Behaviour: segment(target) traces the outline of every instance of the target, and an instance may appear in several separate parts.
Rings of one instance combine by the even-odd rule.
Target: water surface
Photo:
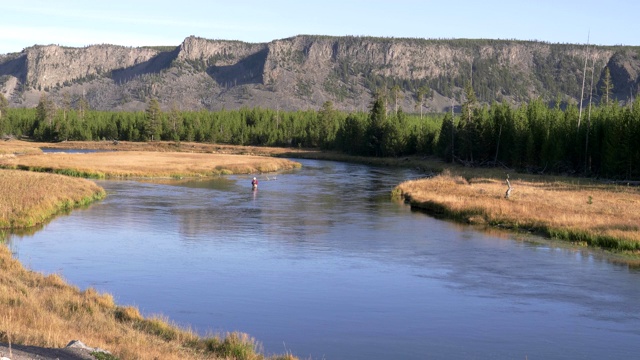
[[[632,359],[640,352],[640,274],[624,266],[616,265],[586,251],[559,247],[531,238],[491,234],[431,218],[389,198],[390,191],[398,182],[419,176],[409,170],[377,168],[360,165],[304,160],[302,169],[267,177],[261,174],[258,192],[250,191],[250,176],[233,176],[204,181],[159,182],[99,181],[109,194],[105,200],[56,219],[34,235],[10,237],[10,245],[25,265],[38,271],[59,273],[80,288],[92,287],[113,294],[118,303],[138,306],[144,314],[161,314],[204,335],[235,330],[246,332],[261,341],[267,354],[290,352],[302,358],[336,359]]]

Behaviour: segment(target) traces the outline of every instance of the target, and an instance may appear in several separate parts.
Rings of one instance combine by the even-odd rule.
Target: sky
[[[191,35],[208,39],[237,40],[254,43],[268,42],[303,34],[341,36],[362,36],[441,39],[468,38],[535,40],[553,43],[564,43],[608,45],[640,45],[640,33],[637,18],[640,13],[640,1],[634,0],[527,0],[483,0],[421,0],[262,0],[209,1],[201,0],[114,0],[104,1],[82,0],[32,0],[28,1],[0,0],[0,54],[19,52],[29,46],[54,44],[77,47],[99,44],[134,46],[178,45],[187,37]]]

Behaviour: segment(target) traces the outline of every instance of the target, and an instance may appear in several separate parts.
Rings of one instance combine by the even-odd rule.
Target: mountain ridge
[[[92,108],[100,110],[143,110],[150,98],[157,98],[163,107],[184,110],[214,110],[247,107],[264,107],[291,110],[318,108],[326,101],[331,101],[340,109],[349,111],[366,109],[375,93],[395,94],[394,99],[407,112],[419,111],[418,92],[428,86],[423,110],[435,112],[447,111],[461,103],[463,86],[470,80],[479,100],[486,103],[496,101],[516,104],[540,98],[550,102],[578,103],[581,92],[585,55],[589,55],[586,94],[590,88],[590,69],[594,69],[595,98],[600,98],[605,66],[610,70],[614,99],[624,102],[634,97],[640,87],[640,48],[629,46],[594,46],[513,40],[419,39],[342,36],[299,35],[266,43],[250,43],[233,40],[214,40],[191,36],[175,47],[129,47],[117,45],[94,45],[78,48],[53,45],[35,45],[17,53],[0,55],[0,90],[13,107],[34,107],[44,92],[61,107],[65,102],[74,104],[83,96]]]

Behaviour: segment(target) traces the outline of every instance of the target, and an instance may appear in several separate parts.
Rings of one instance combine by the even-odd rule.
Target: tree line
[[[558,105],[551,107],[540,99],[515,107],[505,103],[479,104],[471,87],[467,87],[461,110],[458,114],[407,114],[400,108],[389,103],[389,97],[377,94],[367,112],[346,113],[336,110],[330,101],[317,110],[283,111],[259,108],[215,111],[180,111],[176,108],[162,110],[157,100],[151,98],[145,111],[131,112],[97,111],[89,109],[86,102],[79,101],[72,105],[57,106],[44,95],[35,109],[9,108],[5,98],[0,94],[0,133],[28,137],[38,141],[93,140],[154,141],[158,140],[187,141],[256,146],[281,146],[335,150],[354,155],[381,157],[393,157],[414,155],[437,156],[446,161],[475,166],[501,166],[539,173],[549,172],[622,179],[640,179],[640,99],[623,106],[615,102],[604,102],[597,106],[589,104],[581,112],[575,103],[562,108]]]

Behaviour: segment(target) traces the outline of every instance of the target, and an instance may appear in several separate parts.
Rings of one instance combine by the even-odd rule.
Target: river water
[[[431,218],[389,198],[393,185],[419,175],[410,171],[331,162],[304,160],[302,169],[270,176],[260,175],[259,191],[250,191],[250,176],[231,176],[205,180],[145,182],[133,181],[98,181],[109,193],[105,200],[57,218],[33,235],[12,235],[7,243],[26,267],[47,273],[56,272],[81,289],[92,287],[112,294],[118,304],[138,306],[145,315],[161,314],[204,335],[234,331],[246,332],[260,341],[266,354],[290,352],[305,359],[633,359],[640,353],[640,272],[611,262],[587,251],[563,247],[532,237],[489,233]]]

